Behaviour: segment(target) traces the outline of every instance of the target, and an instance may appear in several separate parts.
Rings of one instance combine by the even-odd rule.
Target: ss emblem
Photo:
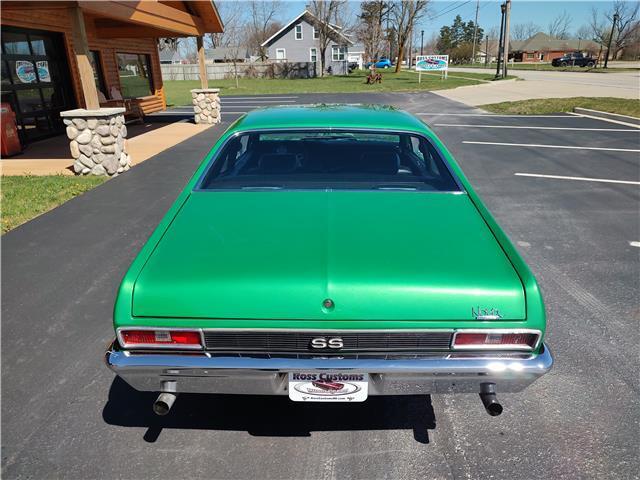
[[[327,338],[323,337],[316,337],[311,340],[311,347],[315,349],[324,349],[328,348],[335,349],[339,349],[343,348],[343,342],[342,338],[338,337]]]

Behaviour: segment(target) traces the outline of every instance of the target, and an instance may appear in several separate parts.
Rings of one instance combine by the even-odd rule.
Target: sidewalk
[[[640,95],[640,72],[598,73],[510,70],[510,74],[516,75],[522,79],[518,81],[499,81],[478,85],[459,87],[455,89],[434,91],[433,93],[449,99],[461,102],[472,106],[509,101],[546,98],[591,97],[612,97],[638,99]],[[477,72],[492,73],[492,70],[469,68],[451,68],[450,72]]]
[[[61,135],[52,138],[33,143],[20,155],[10,158],[0,160],[0,175],[74,175],[72,168],[73,162],[69,149],[69,145],[66,136]],[[129,153],[134,166],[198,134],[211,127],[213,125],[198,125],[187,122],[177,122],[164,124],[145,123],[141,125],[128,125],[129,137],[126,141]]]

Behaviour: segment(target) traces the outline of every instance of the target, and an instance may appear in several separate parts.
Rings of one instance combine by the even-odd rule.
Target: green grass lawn
[[[415,72],[407,71],[394,72],[378,71],[384,76],[381,84],[369,85],[365,83],[369,71],[361,70],[345,76],[338,75],[307,79],[283,79],[239,78],[239,88],[235,88],[235,79],[209,80],[209,87],[214,88],[220,88],[220,95],[288,94],[310,93],[379,92],[404,91],[425,91],[454,88],[460,86],[473,85],[494,79],[492,75],[481,73],[461,73],[457,75],[450,72],[447,80],[441,80],[440,75],[422,75],[422,81],[418,84],[418,76]],[[178,106],[191,104],[191,89],[200,88],[200,81],[168,81],[163,82],[168,104]]]
[[[104,182],[106,177],[91,176],[81,177],[57,175],[55,176],[3,176],[0,180],[1,229],[4,233],[16,227],[97,186]]]
[[[639,68],[632,67],[614,68],[603,69],[600,65],[598,68],[576,67],[569,66],[567,67],[554,67],[550,64],[544,63],[539,64],[535,63],[516,63],[508,65],[508,71],[513,70],[526,70],[549,71],[570,71],[583,72],[606,73],[610,73],[640,70]],[[450,68],[489,68],[495,70],[497,66],[496,63],[491,63],[486,66],[482,63],[477,63],[475,64],[468,64],[450,65]]]
[[[640,100],[636,99],[627,99],[608,97],[573,97],[569,98],[537,99],[481,105],[480,108],[494,113],[513,114],[546,114],[562,112],[571,112],[575,107],[579,107],[632,116],[636,117],[640,117]]]

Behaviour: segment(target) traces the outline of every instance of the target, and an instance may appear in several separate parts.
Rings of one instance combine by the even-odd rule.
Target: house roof
[[[238,58],[249,58],[249,53],[245,47],[229,46],[231,47],[218,47],[211,49],[205,49],[205,56],[207,59],[220,60]]]
[[[514,41],[510,43],[510,51],[528,51],[565,50],[579,50],[600,48],[598,44],[592,41],[583,39],[558,39],[546,34],[541,31],[523,41]]]
[[[161,62],[164,61],[174,61],[181,60],[180,56],[177,51],[170,48],[166,48],[162,50],[159,50],[159,59]]]
[[[295,24],[304,18],[309,24],[323,23],[317,17],[307,10],[305,10],[293,19],[277,32],[266,40],[261,45],[262,47],[267,46],[280,37],[285,32],[289,30]],[[332,24],[327,24],[334,35],[334,41],[343,41],[350,45],[354,44],[349,38],[342,33]]]

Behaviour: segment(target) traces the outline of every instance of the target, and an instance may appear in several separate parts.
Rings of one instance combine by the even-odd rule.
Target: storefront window
[[[118,70],[122,92],[122,96],[126,98],[132,98],[146,96],[153,94],[153,87],[151,79],[150,59],[149,55],[139,54],[117,53]]]
[[[106,97],[108,93],[105,88],[104,78],[101,66],[100,57],[100,52],[92,50],[89,55],[89,60],[92,67],[96,89],[101,92]]]
[[[22,33],[14,32],[3,32],[2,39],[5,54],[23,54],[30,55],[29,44],[26,35]]]

